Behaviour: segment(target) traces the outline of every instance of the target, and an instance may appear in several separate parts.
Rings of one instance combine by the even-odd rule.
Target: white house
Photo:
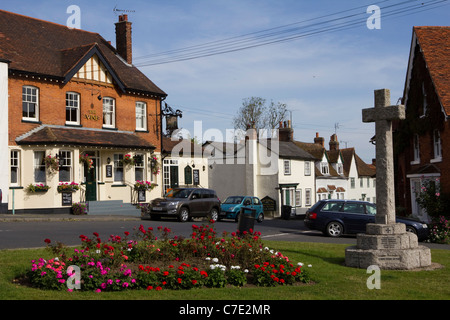
[[[364,200],[372,202],[376,202],[375,175],[375,167],[367,164],[357,155],[354,148],[350,148],[340,149],[338,140],[335,133],[330,137],[329,150],[326,150],[324,143],[324,138],[319,136],[317,132],[313,143],[309,143],[296,141],[297,145],[315,157],[316,187],[315,191],[317,200],[328,199],[341,199]]]
[[[294,214],[304,214],[309,207],[314,204],[315,200],[314,192],[315,184],[314,157],[296,145],[292,139],[293,131],[289,123],[278,129],[278,138],[269,139],[257,136],[255,130],[248,130],[245,141],[231,147],[227,144],[208,142],[204,146],[210,150],[211,156],[209,160],[210,166],[209,184],[211,188],[215,189],[221,199],[234,195],[250,195],[259,197],[264,203],[271,206],[275,204],[274,212],[268,213],[276,216],[280,215],[284,206],[290,206]]]

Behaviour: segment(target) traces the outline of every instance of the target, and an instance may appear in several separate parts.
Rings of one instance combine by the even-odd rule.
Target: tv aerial
[[[134,10],[119,9],[118,10],[117,5],[113,8],[113,12],[117,15],[119,13],[133,13],[136,11]]]

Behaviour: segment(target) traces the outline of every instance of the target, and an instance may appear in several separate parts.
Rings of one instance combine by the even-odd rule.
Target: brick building
[[[146,180],[158,183],[161,177],[153,173],[159,164],[161,147],[161,102],[168,96],[132,64],[131,22],[123,14],[115,25],[117,49],[97,33],[85,31],[0,10],[0,141],[2,153],[0,160],[0,186],[3,196],[3,212],[7,203],[8,211],[23,212],[68,212],[71,202],[100,201],[116,200],[126,203],[135,202],[137,196],[134,185],[137,180]],[[80,189],[65,197],[58,190],[61,184],[78,184]],[[46,192],[30,192],[40,185],[50,187]],[[151,191],[160,195],[158,188]]]
[[[449,149],[445,147],[450,144],[450,126],[448,119],[450,111],[450,27],[414,27],[403,98],[406,109],[406,119],[394,124],[394,141],[396,185],[396,204],[407,213],[425,220],[429,218],[416,202],[416,192],[420,191],[423,181],[428,179],[439,183],[443,194],[450,194],[450,158]]]

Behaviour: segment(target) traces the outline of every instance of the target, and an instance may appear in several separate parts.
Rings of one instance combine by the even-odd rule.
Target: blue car
[[[238,220],[241,208],[245,208],[254,209],[255,217],[256,221],[262,222],[264,218],[263,205],[261,201],[258,197],[244,196],[230,196],[221,204],[221,208],[219,216],[219,220],[222,219],[233,219],[238,222]]]
[[[375,223],[376,208],[375,204],[363,201],[339,200],[330,199],[328,200],[322,200],[318,202],[307,211],[304,221],[305,226],[312,230],[322,231],[325,235],[333,237],[338,237],[344,234],[366,233],[366,223]],[[400,217],[396,217],[396,222],[405,224],[407,231],[415,233],[419,241],[423,241],[427,239],[429,235],[429,230],[426,223],[417,220]]]

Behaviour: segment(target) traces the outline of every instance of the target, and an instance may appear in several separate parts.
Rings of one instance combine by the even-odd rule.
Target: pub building
[[[168,95],[157,86],[132,64],[131,23],[126,15],[121,15],[115,24],[116,38],[116,49],[99,34],[0,10],[0,145],[1,149],[0,166],[1,213],[70,213],[72,203],[115,202],[119,206],[149,199],[162,194],[162,176],[159,172],[161,157],[161,103]],[[148,189],[139,195],[135,186],[138,181],[152,181],[152,190]]]

